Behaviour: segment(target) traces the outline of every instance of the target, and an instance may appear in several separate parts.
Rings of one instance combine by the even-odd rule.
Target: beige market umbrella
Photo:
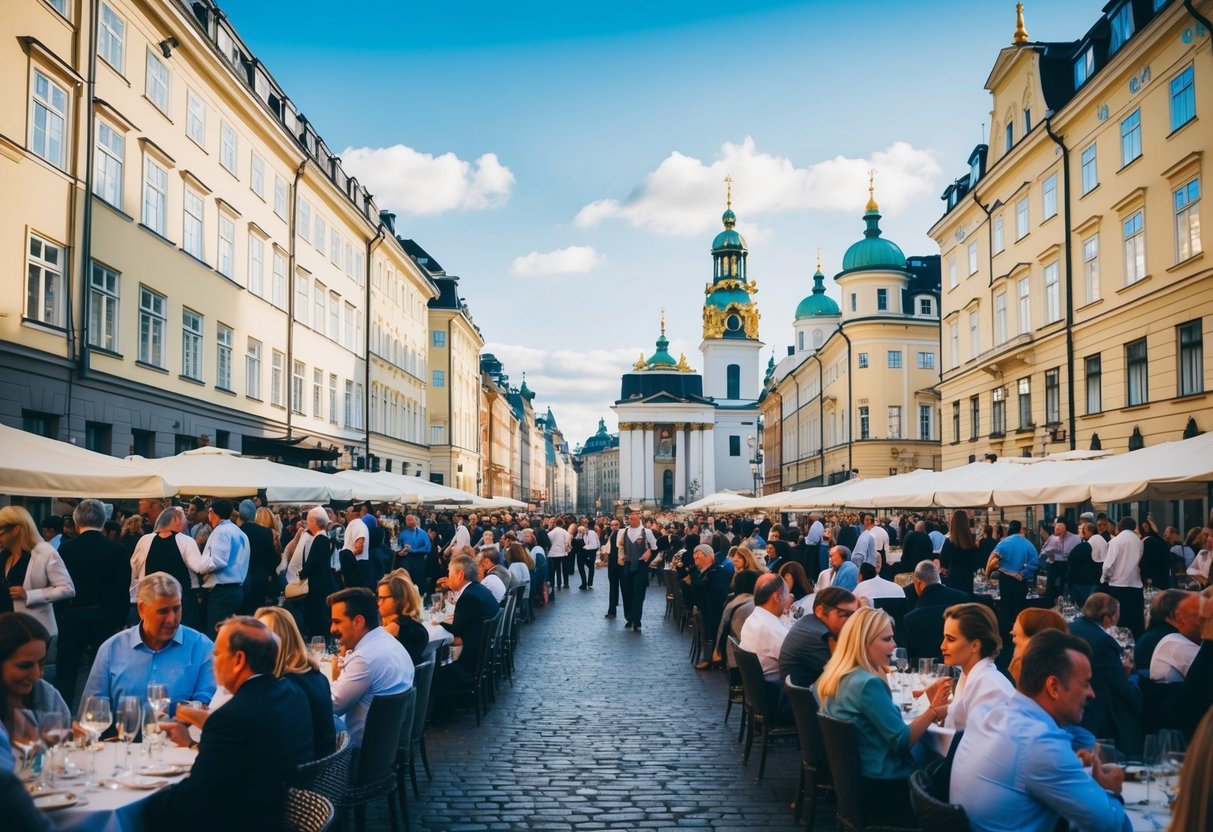
[[[176,487],[163,477],[124,460],[80,448],[72,444],[44,437],[0,424],[0,493],[36,497],[88,497],[108,500],[165,497],[176,493]]]

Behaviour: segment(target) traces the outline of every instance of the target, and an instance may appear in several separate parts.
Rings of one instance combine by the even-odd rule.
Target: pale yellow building
[[[514,498],[520,488],[520,474],[514,465],[521,436],[518,418],[509,400],[508,378],[504,375],[501,363],[491,354],[486,353],[481,356],[482,386],[482,472],[483,492],[485,496]]]
[[[943,463],[949,468],[989,454],[1019,456],[1093,447],[1120,452],[1213,428],[1207,393],[1213,380],[1205,346],[1213,334],[1213,278],[1201,222],[1204,153],[1213,147],[1213,132],[1199,123],[1213,80],[1209,30],[1181,2],[1111,3],[1089,31],[1072,42],[1032,41],[1022,25],[996,59],[985,85],[992,98],[990,143],[974,149],[967,173],[945,191],[946,212],[930,231],[943,256]],[[1187,525],[1199,520],[1200,503],[1166,511],[1167,521]],[[1203,18],[1213,15],[1213,1],[1193,4]]]
[[[217,8],[208,2],[109,0],[0,3],[0,68],[9,82],[0,93],[0,177],[8,197],[0,207],[0,259],[11,282],[0,304],[0,419],[110,454],[160,456],[207,443],[301,463],[364,464],[366,457],[368,251],[383,234],[379,210],[362,185],[346,175],[323,141]],[[89,54],[95,28],[96,60]]]
[[[794,342],[783,359],[769,367],[760,406],[763,413],[764,493],[835,483],[853,476],[880,477],[920,468],[939,469],[938,384],[939,319],[938,314],[939,266],[937,257],[905,257],[900,248],[881,233],[879,207],[871,198],[864,215],[865,237],[848,248],[835,281],[841,291],[842,307],[827,295],[819,262],[811,293],[798,305],[793,326]]]

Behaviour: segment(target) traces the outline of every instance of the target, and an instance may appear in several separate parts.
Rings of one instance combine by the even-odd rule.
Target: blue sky
[[[758,280],[765,360],[790,344],[792,309],[809,290],[818,245],[827,277],[834,275],[846,247],[862,236],[867,169],[875,166],[885,233],[909,254],[938,253],[925,232],[940,214],[942,187],[960,174],[990,112],[983,85],[999,49],[1011,43],[1016,4],[991,0],[752,2],[413,3],[226,0],[222,6],[242,36],[312,123],[386,208],[398,211],[397,231],[416,240],[455,275],[488,344],[517,384],[525,371],[539,407],[550,406],[572,445],[588,437],[617,396],[619,379],[641,350],[651,354],[662,306],[672,347],[699,369],[703,286],[710,278],[710,244],[724,206],[724,173],[734,177],[734,206],[750,248],[750,275]],[[1026,4],[1027,29],[1036,40],[1077,40],[1099,16],[1102,1],[1055,0]]]

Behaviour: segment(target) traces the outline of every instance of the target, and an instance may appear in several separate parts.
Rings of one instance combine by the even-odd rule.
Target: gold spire
[[[819,245],[817,248],[817,266],[816,271],[821,273],[822,263],[821,256],[822,250]]]
[[[1022,2],[1016,3],[1016,29],[1013,36],[1013,45],[1021,45],[1029,42],[1029,35],[1025,27],[1024,15],[1023,12],[1024,7]]]
[[[732,186],[733,180],[731,174],[727,174],[723,181],[727,184],[726,208],[731,210]]]
[[[647,366],[647,365],[643,351],[639,353],[639,357],[638,361],[634,363],[633,370],[644,370]]]
[[[660,311],[660,332],[662,337],[666,336],[665,335],[665,329],[666,325],[665,322],[664,307],[662,307]]]
[[[869,177],[869,193],[870,197],[865,209],[868,212],[879,212],[879,207],[874,198],[874,179],[876,172],[875,168],[868,171]]]

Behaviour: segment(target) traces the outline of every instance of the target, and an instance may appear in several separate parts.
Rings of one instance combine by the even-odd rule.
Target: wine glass
[[[894,648],[893,655],[893,662],[898,672],[905,673],[909,667],[909,661],[907,648]]]
[[[313,636],[310,641],[310,650],[318,662],[324,657],[327,647],[327,639],[323,636]]]
[[[1162,805],[1167,806],[1174,802],[1178,792],[1180,777],[1185,758],[1185,751],[1168,751],[1163,754],[1162,775],[1160,779],[1161,790],[1163,795],[1161,801]]]
[[[81,727],[86,733],[85,746],[89,753],[90,765],[85,787],[92,787],[97,785],[96,767],[96,752],[100,749],[97,741],[113,722],[110,700],[106,697],[92,696],[85,696],[81,704],[79,723]],[[98,745],[90,749],[94,744]]]
[[[1142,758],[1142,779],[1146,786],[1146,795],[1139,803],[1144,806],[1150,804],[1150,782],[1161,772],[1162,758],[1159,737],[1153,734],[1145,737],[1143,745]]]
[[[114,774],[115,778],[121,774],[129,776],[133,774],[131,763],[131,753],[130,746],[143,724],[143,709],[141,700],[137,697],[131,696],[123,696],[119,698],[115,721],[119,737],[125,746],[125,772],[120,772],[116,764]]]
[[[39,733],[37,720],[33,712],[27,709],[16,709],[13,714],[13,722],[9,737],[12,748],[20,754],[20,775],[24,780],[28,769],[31,775],[38,752],[41,748],[41,740]],[[40,775],[39,781],[34,784],[35,789],[47,788]]]
[[[37,722],[42,740],[48,750],[48,760],[43,764],[42,774],[49,788],[53,788],[56,769],[56,760],[55,749],[63,742],[70,739],[72,734],[69,715],[62,712],[52,711],[37,713]]]
[[[167,717],[167,709],[171,701],[166,685],[161,683],[150,683],[147,689],[147,699],[154,715],[162,715]]]

